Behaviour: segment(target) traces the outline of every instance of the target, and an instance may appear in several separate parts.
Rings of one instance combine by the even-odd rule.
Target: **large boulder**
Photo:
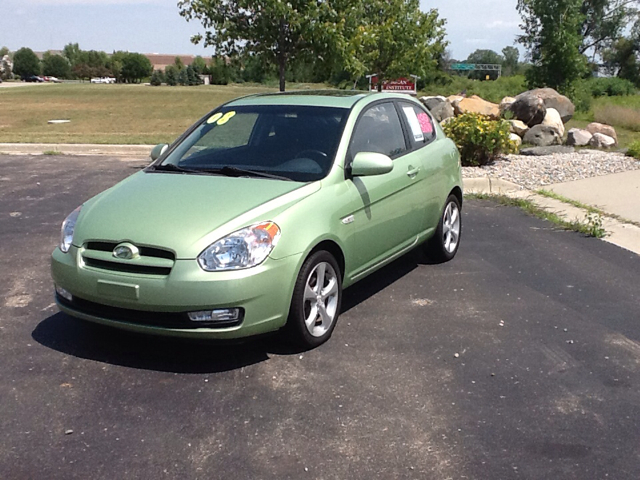
[[[546,108],[543,100],[533,95],[528,95],[528,91],[516,97],[515,101],[510,105],[509,109],[513,114],[516,119],[521,121],[530,127],[540,124],[544,120],[546,113]]]
[[[584,146],[588,145],[591,140],[593,136],[589,131],[577,128],[573,128],[568,131],[567,136],[566,145],[573,146]]]
[[[420,98],[420,100],[425,106],[427,109],[431,110],[437,106],[447,101],[447,99],[443,96],[424,96]]]
[[[614,138],[601,133],[595,133],[592,137],[589,143],[590,146],[598,148],[611,148],[615,146],[616,142]]]
[[[440,122],[448,118],[454,117],[454,110],[451,104],[447,101],[440,103],[433,108],[429,109],[437,121]]]
[[[465,99],[465,97],[460,95],[452,95],[446,98],[453,107],[455,109],[458,103],[464,99]]]
[[[539,88],[541,89],[536,89],[525,92],[517,97],[516,98],[523,96],[534,96],[542,100],[546,108],[552,108],[558,111],[564,123],[566,123],[571,120],[575,112],[575,106],[568,97],[560,94],[555,90],[551,88]]]
[[[509,110],[511,105],[516,101],[515,97],[504,97],[500,103],[499,105],[499,109],[501,113],[503,113],[508,110]]]
[[[454,116],[454,110],[449,101],[445,97],[441,96],[425,96],[420,98],[420,100],[430,111],[438,122],[440,122],[445,119]]]
[[[511,142],[515,144],[518,149],[522,144],[522,138],[518,135],[514,133],[510,133],[509,136]]]
[[[586,130],[593,134],[599,133],[605,135],[614,139],[617,145],[617,135],[615,129],[611,126],[604,124],[594,122],[587,125]]]
[[[548,108],[544,119],[541,125],[549,126],[553,127],[557,129],[561,137],[563,137],[565,132],[565,128],[561,117],[559,113],[556,109],[552,108]]]
[[[474,95],[468,98],[464,98],[457,103],[454,107],[455,112],[457,115],[461,115],[465,113],[474,113],[488,116],[493,120],[497,120],[501,118],[499,107],[499,105],[489,102],[476,95]]]
[[[510,132],[519,135],[520,137],[524,137],[524,136],[529,129],[529,127],[523,122],[519,120],[509,120],[510,128]]]
[[[558,130],[553,127],[542,125],[535,125],[524,135],[524,143],[530,144],[536,146],[542,146],[542,147],[561,144],[562,140]]]

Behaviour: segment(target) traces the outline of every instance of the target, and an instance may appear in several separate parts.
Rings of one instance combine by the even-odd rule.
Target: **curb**
[[[525,199],[569,222],[576,221],[584,224],[588,211],[570,204],[565,203],[559,200],[542,196],[514,183],[494,177],[480,177],[478,178],[463,178],[463,187],[465,194],[504,195],[508,197]],[[603,227],[607,233],[601,240],[615,245],[640,255],[640,227],[616,219],[608,216],[603,216]]]
[[[90,144],[68,144],[46,143],[27,144],[7,143],[0,143],[0,152],[4,154],[19,155],[41,155],[45,152],[56,152],[67,155],[99,155],[114,156],[137,157],[144,158],[149,156],[150,152],[154,145],[124,145]]]

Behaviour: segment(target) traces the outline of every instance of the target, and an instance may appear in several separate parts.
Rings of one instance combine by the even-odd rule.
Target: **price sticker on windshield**
[[[225,124],[232,118],[236,115],[236,111],[230,111],[226,113],[217,121],[217,125],[220,126]]]
[[[212,124],[216,122],[222,118],[223,114],[219,112],[210,117],[207,121],[207,124]]]

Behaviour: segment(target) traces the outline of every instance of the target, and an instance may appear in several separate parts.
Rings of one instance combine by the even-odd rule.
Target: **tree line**
[[[41,61],[31,48],[23,47],[13,53],[13,67],[12,71],[6,64],[3,73],[4,79],[11,78],[15,75],[24,78],[35,75],[42,75],[55,77],[61,79],[89,79],[93,77],[114,77],[118,82],[127,83],[137,83],[148,77],[153,70],[151,62],[145,55],[138,53],[119,51],[114,52],[110,55],[103,51],[89,50],[82,50],[77,43],[69,43],[64,47],[61,55],[46,51],[43,56]],[[0,50],[0,58],[10,52],[3,46]]]
[[[178,11],[187,21],[201,22],[203,32],[192,37],[192,41],[212,48],[212,60],[208,63],[200,57],[190,66],[176,64],[152,75],[152,83],[193,85],[199,83],[199,74],[210,75],[212,83],[277,81],[283,91],[287,81],[306,82],[326,82],[343,87],[366,86],[365,75],[375,73],[383,79],[414,74],[421,77],[420,84],[435,84],[448,81],[448,68],[453,61],[447,50],[445,23],[436,9],[421,11],[419,0],[371,0],[364,2],[353,0],[310,1],[305,0],[179,0]],[[505,75],[524,73],[530,87],[549,86],[568,94],[574,92],[579,81],[599,72],[629,80],[640,87],[640,24],[638,13],[639,0],[518,0],[517,9],[522,19],[522,34],[515,39],[527,50],[526,62],[520,62],[518,49],[513,46],[505,47],[500,54],[491,50],[477,50],[466,59],[466,63],[499,63]],[[152,74],[150,61],[142,54],[116,51],[110,56],[103,52],[81,50],[77,44],[67,44],[62,55],[46,54],[41,63],[29,49],[20,49],[14,56],[14,71],[20,75],[41,73],[62,78],[85,78],[110,75],[122,82],[138,82]],[[483,80],[487,72],[468,74]],[[489,73],[492,80],[497,74]]]

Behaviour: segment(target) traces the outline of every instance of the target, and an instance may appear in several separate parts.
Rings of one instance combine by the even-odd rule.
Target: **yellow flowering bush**
[[[501,154],[516,152],[517,147],[509,138],[510,131],[509,123],[503,120],[495,121],[484,115],[467,113],[454,118],[442,127],[445,132],[456,144],[461,154],[462,166],[478,166],[488,164]]]

